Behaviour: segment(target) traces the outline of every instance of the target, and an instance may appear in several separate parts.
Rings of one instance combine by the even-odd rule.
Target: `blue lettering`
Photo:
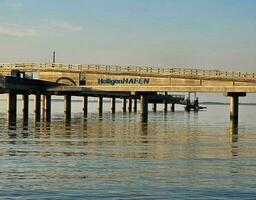
[[[108,84],[112,85],[119,84],[149,84],[150,80],[149,78],[131,78],[115,79],[109,79],[111,78],[104,79],[100,78],[99,80],[98,78],[98,83],[99,85],[104,84]]]

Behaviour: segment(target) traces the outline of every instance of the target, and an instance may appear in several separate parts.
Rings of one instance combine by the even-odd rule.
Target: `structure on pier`
[[[230,107],[230,118],[238,120],[238,111],[239,97],[244,96],[248,93],[256,93],[256,78],[254,73],[230,72],[215,70],[187,69],[179,68],[164,68],[131,66],[105,65],[78,65],[51,63],[6,63],[0,65],[0,72],[2,75],[0,78],[0,91],[3,93],[9,93],[9,113],[15,113],[16,108],[15,103],[17,94],[24,94],[24,107],[26,107],[27,94],[35,94],[35,110],[38,116],[40,116],[40,111],[41,95],[44,95],[43,105],[46,116],[50,116],[51,95],[63,95],[65,102],[65,114],[70,117],[71,109],[71,96],[82,96],[84,99],[84,111],[86,114],[88,107],[87,103],[89,96],[99,97],[99,113],[103,112],[103,97],[111,98],[112,112],[115,112],[115,98],[122,98],[123,104],[123,110],[126,111],[126,103],[128,100],[128,111],[132,111],[132,103],[134,100],[134,110],[137,110],[137,100],[140,100],[141,110],[142,116],[147,116],[148,110],[148,102],[153,104],[153,110],[156,110],[157,103],[163,103],[165,112],[168,104],[172,104],[172,110],[174,110],[174,105],[183,101],[180,97],[168,95],[168,92],[191,92],[222,93],[226,96],[229,96],[231,100]],[[185,103],[188,111],[192,108],[191,104]],[[199,106],[196,102],[192,106]],[[28,77],[34,77],[29,80]],[[24,112],[28,109],[24,108]]]

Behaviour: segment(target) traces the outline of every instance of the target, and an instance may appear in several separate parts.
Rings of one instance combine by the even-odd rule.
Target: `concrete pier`
[[[190,93],[228,93],[230,97],[230,119],[238,119],[239,111],[238,112],[239,97],[243,96],[247,93],[256,93],[256,78],[255,73],[241,72],[233,72],[218,70],[214,70],[187,68],[165,68],[143,67],[130,65],[126,66],[98,64],[97,65],[57,64],[54,59],[53,64],[36,62],[28,63],[2,63],[0,70],[1,74],[0,87],[1,93],[11,93],[15,92],[22,95],[26,93],[36,95],[35,100],[35,117],[40,120],[40,95],[48,93],[60,96],[70,95],[75,96],[87,96],[97,97],[101,96],[100,101],[99,112],[102,113],[102,98],[107,98],[114,97],[123,99],[123,110],[126,111],[126,100],[128,97],[139,98],[140,95],[148,95],[148,103],[164,103],[164,111],[167,112],[167,104],[175,103],[175,104],[186,105],[186,111],[194,110],[196,111],[202,108],[198,104],[195,94],[195,101],[190,101]],[[14,94],[9,94],[8,113],[15,113],[17,108],[14,104]],[[167,95],[173,92],[189,92],[188,98],[184,99],[183,95]],[[36,74],[37,79],[31,78],[27,78],[28,72],[32,75]],[[134,103],[134,110],[136,110],[136,103]],[[174,105],[170,109],[174,112]],[[86,106],[84,106],[84,112],[86,113]],[[131,107],[129,104],[129,112]],[[23,112],[26,113],[26,108]]]
[[[23,106],[22,110],[23,114],[23,119],[24,121],[28,121],[29,106],[29,95],[24,93],[22,96],[22,102],[23,100],[22,105],[23,103],[22,107]]]
[[[87,116],[88,110],[88,96],[83,96],[83,110],[84,116]]]
[[[237,96],[231,96],[230,99],[230,119],[234,120],[238,120],[238,115],[239,107],[238,109],[239,103],[239,97]]]
[[[171,111],[174,112],[175,110],[175,104],[173,102],[171,105]]]
[[[148,115],[148,96],[146,95],[141,95],[140,99],[141,113],[143,117],[144,115],[144,117]]]
[[[137,98],[135,96],[134,101],[133,108],[134,112],[137,112]]]
[[[155,112],[157,111],[157,103],[156,102],[152,104],[152,111]]]
[[[164,102],[164,112],[166,113],[168,109],[168,104],[165,100]],[[167,94],[169,93],[165,92],[165,96],[169,95]]]
[[[41,96],[40,94],[36,94],[34,97],[34,109],[35,121],[40,121],[41,117]]]
[[[70,119],[71,117],[71,95],[65,95],[64,98],[64,109],[65,117],[66,119]]]
[[[132,112],[132,99],[133,98],[129,97],[128,102],[128,111],[131,112]]]
[[[103,111],[103,97],[98,97],[98,110],[101,115]]]
[[[10,92],[7,98],[8,114],[8,121],[12,123],[12,122],[14,123],[16,122],[17,108],[17,94],[13,92]]]
[[[240,92],[227,92],[229,93],[224,93],[225,96],[229,96],[230,98],[230,119],[235,121],[233,122],[237,123],[238,122],[239,108],[239,97],[243,97],[246,96],[246,93]]]
[[[111,112],[114,113],[115,113],[116,109],[116,99],[117,98],[113,97],[111,99]]]
[[[168,109],[168,105],[165,101],[164,103],[164,112],[166,113]]]
[[[124,97],[122,100],[122,108],[123,112],[126,112],[127,108],[126,101],[127,103],[127,98]]]
[[[51,95],[49,94],[45,95],[43,97],[43,118],[47,120],[45,121],[50,121],[51,115]]]

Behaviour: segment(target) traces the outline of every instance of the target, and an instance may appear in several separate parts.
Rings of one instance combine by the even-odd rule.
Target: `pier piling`
[[[168,105],[165,101],[164,103],[164,112],[166,113],[168,109]]]
[[[135,96],[134,101],[133,109],[135,113],[136,111],[137,113],[137,98]]]
[[[175,110],[175,103],[172,103],[171,106],[171,111],[174,112]]]
[[[152,109],[154,113],[155,112],[157,111],[157,103],[155,101],[152,105]]]
[[[225,96],[229,96],[230,98],[230,119],[236,121],[234,122],[238,122],[239,106],[239,97],[247,96],[246,95],[246,93],[240,92],[227,92],[229,93],[224,93]]]
[[[22,107],[23,115],[23,119],[24,121],[28,121],[29,106],[29,95],[25,93],[22,95],[23,105],[23,109]]]
[[[132,112],[132,97],[129,97],[128,102],[128,111],[131,112]]]
[[[166,113],[168,109],[168,104],[166,100],[164,102],[164,112]],[[165,91],[165,96],[166,98],[164,99],[168,99],[167,98],[168,93],[166,92]]]
[[[47,94],[43,96],[43,117],[47,120],[45,121],[50,121],[51,115],[51,95],[49,94]]]
[[[230,119],[233,120],[238,120],[238,115],[239,107],[238,109],[239,101],[239,97],[235,95],[233,96],[231,96],[230,99]]]
[[[113,97],[111,99],[111,112],[114,113],[115,113],[116,107],[115,103],[116,105],[116,99],[117,98]]]
[[[88,96],[83,96],[83,110],[84,116],[87,116],[88,110]]]
[[[11,122],[16,122],[17,108],[17,94],[13,92],[10,92],[8,96],[7,102],[8,110],[8,121]]]
[[[141,113],[143,117],[144,115],[144,117],[148,115],[148,96],[146,95],[141,95],[140,100],[141,101],[140,103],[141,109]]]
[[[126,112],[126,104],[127,98],[124,97],[122,100],[122,108],[123,112]]]
[[[98,108],[99,114],[102,114],[103,110],[103,97],[98,97]]]
[[[35,121],[40,121],[41,115],[41,96],[40,94],[36,94],[34,97],[34,107]]]
[[[65,117],[66,119],[70,119],[71,117],[71,95],[65,95],[64,100],[64,107]]]

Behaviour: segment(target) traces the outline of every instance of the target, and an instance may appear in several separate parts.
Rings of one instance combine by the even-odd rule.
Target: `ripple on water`
[[[252,118],[241,118],[238,129],[234,130],[226,119],[228,115],[222,107],[218,109],[210,107],[208,111],[196,113],[188,113],[181,111],[165,114],[161,112],[154,113],[150,111],[147,123],[141,120],[140,115],[132,113],[125,114],[118,112],[114,115],[105,112],[100,118],[97,113],[89,113],[86,119],[80,114],[75,114],[70,121],[66,121],[61,114],[53,114],[51,122],[47,123],[43,122],[34,123],[32,114],[24,125],[22,118],[18,117],[16,125],[9,126],[4,115],[1,115],[0,134],[0,196],[4,199],[52,199],[56,198],[67,199],[75,198],[80,199],[88,198],[95,199],[105,198],[114,199],[166,199],[170,198],[191,199],[225,198],[243,199],[256,197],[255,187],[256,175],[256,137],[255,130],[256,126]],[[221,113],[226,117],[220,119],[215,117]],[[242,109],[256,110],[254,107]]]

